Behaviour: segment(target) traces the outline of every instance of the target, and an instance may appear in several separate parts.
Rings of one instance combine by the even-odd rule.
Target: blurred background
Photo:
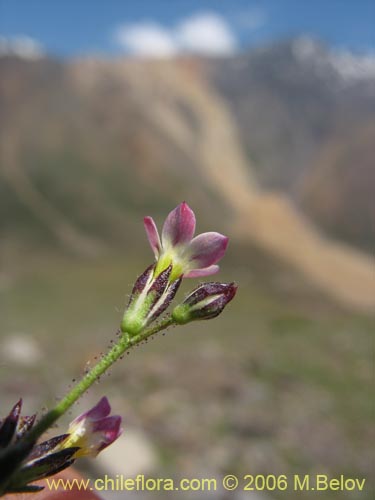
[[[224,474],[326,474],[368,478],[364,493],[340,493],[340,498],[371,498],[374,427],[374,280],[375,92],[374,2],[365,0],[299,2],[295,0],[234,1],[86,1],[0,0],[0,382],[2,414],[22,394],[25,414],[52,405],[113,341],[133,281],[154,259],[143,230],[142,216],[153,215],[160,227],[167,213],[184,199],[196,211],[199,232],[215,230],[230,236],[230,245],[217,280],[239,282],[238,295],[220,318],[176,329],[132,351],[66,416],[65,423],[107,394],[115,413],[123,414],[125,435],[94,461],[77,464],[91,477],[144,474],[155,477],[220,477]],[[314,492],[247,493],[247,499],[314,498]],[[227,494],[218,491],[213,498],[242,500],[240,491]],[[194,280],[185,280],[179,298],[196,285]],[[205,493],[180,494],[178,498],[206,498]],[[106,493],[105,499],[123,498],[124,494]],[[319,499],[332,499],[332,493],[320,492]],[[137,493],[139,499],[158,495]]]

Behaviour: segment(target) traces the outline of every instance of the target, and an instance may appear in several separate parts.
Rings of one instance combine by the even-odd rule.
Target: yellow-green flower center
[[[172,265],[172,271],[168,281],[172,282],[179,278],[186,271],[183,260],[179,257],[178,253],[170,250],[162,253],[157,262],[154,273],[154,276],[157,276],[163,271],[170,265]]]

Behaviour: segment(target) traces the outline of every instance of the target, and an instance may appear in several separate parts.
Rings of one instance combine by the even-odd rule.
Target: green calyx
[[[138,295],[125,312],[120,326],[122,333],[128,333],[130,337],[132,337],[139,334],[147,324],[147,317],[153,304],[155,300],[155,293],[151,292],[145,296],[141,294]]]
[[[193,320],[194,318],[192,314],[191,308],[189,305],[185,304],[180,304],[175,307],[172,312],[172,319],[173,319],[175,323],[182,325],[187,323]]]

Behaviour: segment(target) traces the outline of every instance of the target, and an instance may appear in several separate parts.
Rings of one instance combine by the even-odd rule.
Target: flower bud
[[[121,330],[132,336],[137,335],[145,327],[153,321],[165,311],[173,299],[178,289],[181,282],[181,278],[171,281],[170,278],[172,271],[172,265],[170,265],[156,276],[154,276],[155,272],[155,264],[148,267],[142,275],[137,280],[133,288],[129,303],[122,320],[121,325]]]
[[[201,285],[191,292],[182,303],[175,307],[172,313],[172,317],[177,324],[185,324],[191,321],[196,320],[211,319],[219,315],[236,294],[237,286],[233,283],[225,284],[227,283],[209,282]]]

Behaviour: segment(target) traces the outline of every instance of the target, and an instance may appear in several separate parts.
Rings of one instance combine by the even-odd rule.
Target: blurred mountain
[[[110,248],[131,248],[134,235],[141,231],[139,221],[144,213],[163,214],[182,199],[188,200],[199,212],[203,228],[213,224],[245,243],[255,245],[269,255],[294,267],[311,282],[345,304],[367,310],[374,305],[375,293],[371,258],[358,250],[326,239],[310,221],[314,220],[326,231],[366,247],[373,242],[369,221],[373,213],[370,188],[373,172],[371,166],[374,83],[371,62],[335,56],[314,41],[299,39],[256,50],[232,59],[153,61],[89,59],[63,62],[45,58],[31,61],[9,56],[0,58],[0,139],[1,143],[0,226],[3,239],[11,247],[43,244],[60,245],[86,255],[104,252]],[[360,66],[362,73],[349,68],[350,64]]]
[[[373,160],[375,153],[375,56],[355,56],[349,52],[331,50],[323,44],[306,36],[295,39],[260,48],[248,53],[222,61],[212,62],[208,65],[208,73],[215,86],[225,98],[239,125],[241,139],[257,179],[262,187],[284,191],[311,217],[328,232],[340,238],[368,249],[374,249],[375,233],[371,228],[375,219],[375,205],[370,190],[375,184],[375,171]]]

